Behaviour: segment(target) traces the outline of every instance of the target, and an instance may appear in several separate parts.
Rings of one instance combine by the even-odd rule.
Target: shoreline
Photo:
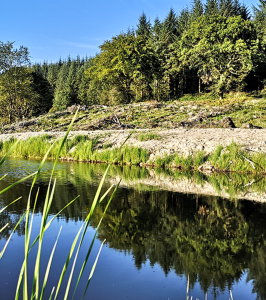
[[[106,163],[137,165],[151,167],[159,167],[198,170],[203,173],[228,172],[266,174],[266,159],[264,160],[266,152],[266,129],[222,129],[218,128],[200,129],[191,128],[193,129],[170,129],[166,130],[150,129],[136,129],[126,143],[125,149],[122,155],[118,153],[118,149],[124,142],[132,130],[107,130],[85,131],[70,131],[68,140],[77,140],[74,144],[72,143],[69,149],[61,155],[61,160]],[[45,135],[45,140],[41,141],[44,145],[33,146],[28,150],[26,155],[18,152],[12,156],[37,158],[44,156],[42,151],[38,156],[38,151],[37,147],[46,148],[42,146],[50,144],[54,141],[58,140],[64,136],[65,132],[59,132],[53,131],[47,132],[44,131],[40,132],[32,132],[5,134],[0,134],[0,141],[4,143],[10,140],[20,139],[22,149],[29,138],[39,138]],[[216,155],[220,160],[226,156],[227,164],[214,165],[218,159],[210,158]],[[83,147],[82,155],[76,151]],[[234,157],[230,157],[231,153],[236,152]],[[236,163],[237,159],[237,167],[232,166]],[[88,153],[87,147],[91,147]],[[88,141],[92,141],[89,146]]]
[[[261,152],[266,154],[266,129],[248,129],[232,128],[228,129],[218,128],[213,128],[201,129],[197,128],[187,129],[180,128],[176,129],[136,129],[134,133],[127,142],[127,145],[133,146],[148,150],[152,154],[162,156],[166,154],[172,154],[177,153],[185,157],[198,151],[203,151],[207,154],[209,154],[215,150],[218,145],[227,146],[234,142],[249,151],[254,152]],[[83,135],[87,136],[91,139],[99,137],[99,142],[111,144],[115,147],[120,147],[126,138],[133,130],[125,129],[127,130],[110,130],[80,131],[70,131],[69,138],[79,135]],[[12,137],[16,139],[26,140],[31,137],[37,137],[45,134],[50,136],[52,138],[61,138],[65,135],[65,131],[42,131],[40,132],[28,132],[20,133],[0,134],[0,141],[4,142]],[[155,133],[162,137],[159,139],[152,139],[145,141],[139,141],[138,136],[146,133]]]

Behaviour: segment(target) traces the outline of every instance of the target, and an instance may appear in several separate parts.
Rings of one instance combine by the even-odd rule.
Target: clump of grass
[[[74,160],[81,161],[89,161],[93,159],[93,155],[95,150],[95,148],[98,143],[98,139],[90,139],[92,140],[85,139],[87,140],[83,140],[76,145],[74,150],[73,152],[68,154],[68,156],[72,157]]]
[[[123,150],[123,163],[136,165],[138,164],[147,162],[149,156],[149,152],[147,150],[136,147],[128,146],[126,146]]]
[[[154,163],[156,167],[169,167],[173,166],[173,164],[177,167],[187,170],[196,168],[204,163],[205,159],[206,159],[204,151],[199,151],[194,156],[190,155],[187,157],[181,156],[177,153],[173,155],[168,155],[162,156],[164,157],[159,156],[155,158],[155,163]]]
[[[188,157],[183,157],[178,154],[176,154],[175,157],[174,162],[176,166],[186,170],[192,169],[193,167],[193,159],[192,155],[186,156]]]
[[[114,145],[110,143],[106,144],[104,144],[102,148],[104,150],[112,147]]]
[[[204,163],[205,159],[205,152],[203,151],[199,151],[194,155],[193,160],[193,165],[196,167],[198,167]]]
[[[142,133],[144,134],[140,134],[139,137],[139,141],[155,140],[159,140],[163,137],[162,136],[154,133]]]
[[[217,165],[216,164],[220,157],[223,149],[223,146],[221,145],[219,145],[212,153],[209,157],[208,159],[213,165]]]
[[[172,163],[174,160],[174,155],[164,155],[166,156],[162,157],[159,156],[155,158],[155,163],[154,163],[156,167],[170,167]]]

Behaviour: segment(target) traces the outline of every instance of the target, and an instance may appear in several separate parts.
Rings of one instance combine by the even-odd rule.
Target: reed
[[[51,145],[45,153],[37,171],[11,185],[0,192],[2,194],[19,183],[33,177],[32,185],[29,192],[27,206],[22,217],[13,229],[11,234],[0,254],[0,260],[7,248],[13,233],[21,221],[25,218],[25,226],[24,259],[18,279],[15,295],[15,299],[19,299],[21,293],[23,300],[33,299],[38,300],[43,299],[53,259],[54,254],[61,230],[59,230],[57,238],[52,249],[46,269],[44,278],[42,282],[40,276],[40,263],[44,236],[46,231],[54,220],[63,210],[59,211],[49,222],[48,219],[49,211],[52,203],[56,184],[56,179],[53,178],[55,168],[61,154],[67,153],[68,149],[82,140],[85,144],[86,141],[79,137],[73,140],[70,145],[67,141],[67,137],[76,117],[77,111],[64,137],[62,140]],[[64,299],[69,299],[69,293],[70,285],[73,284],[72,277],[75,267],[77,258],[93,213],[96,207],[106,198],[113,188],[113,184],[100,198],[100,193],[107,173],[110,165],[106,169],[98,188],[89,213],[75,237],[64,265],[59,279],[57,284],[52,291],[48,291],[50,295],[49,299],[57,299],[60,288],[62,288],[62,281],[65,276],[67,268],[71,268],[70,274],[67,280],[67,285],[64,289]],[[32,243],[32,230],[34,213],[38,197],[38,192],[33,196],[33,188],[47,158],[52,156],[55,159],[50,178],[46,194],[42,215],[42,219],[38,235]],[[12,151],[15,151],[26,156],[30,154],[33,146],[38,148],[38,155],[42,155],[44,150],[41,146],[47,145],[47,135],[27,142],[11,140],[0,145],[1,151],[6,151],[6,154],[0,162],[0,167]],[[79,276],[75,286],[75,290],[72,299],[73,299],[91,252],[99,227],[109,205],[118,187],[119,183],[114,189],[108,201],[101,219],[97,227],[82,266],[79,272]],[[28,270],[30,267],[28,263],[32,247],[37,247],[37,253],[35,261],[34,273],[31,292],[28,289]],[[91,269],[89,278],[83,294],[83,299],[86,293],[95,269],[101,249],[101,247]],[[79,197],[76,197],[62,209],[64,209]],[[17,199],[8,205],[11,205],[20,199]],[[1,213],[8,207],[4,207],[0,212]],[[70,265],[70,261],[73,256],[72,265]],[[1,231],[9,224],[6,224],[0,231]],[[32,199],[34,204],[31,207]]]
[[[266,157],[264,153],[245,150],[234,142],[225,147],[220,145],[210,154],[206,155],[205,151],[198,151],[192,155],[184,156],[177,153],[173,154],[155,157],[155,161],[149,161],[150,152],[142,148],[131,146],[127,146],[122,149],[114,148],[111,144],[105,145],[101,145],[98,138],[90,139],[86,136],[82,135],[75,136],[74,138],[65,140],[61,149],[62,139],[54,141],[46,134],[38,137],[33,137],[26,140],[17,141],[13,138],[4,142],[0,142],[0,156],[4,156],[12,148],[12,156],[16,157],[33,158],[41,158],[48,153],[47,158],[55,160],[60,149],[59,159],[66,160],[71,160],[89,162],[95,162],[110,163],[132,165],[151,165],[164,168],[175,167],[184,170],[194,170],[207,161],[214,166],[216,170],[224,172],[259,173],[266,173]],[[50,149],[52,142],[54,146]]]

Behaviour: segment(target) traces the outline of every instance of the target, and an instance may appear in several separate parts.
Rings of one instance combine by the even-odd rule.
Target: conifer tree
[[[204,15],[208,16],[217,15],[218,15],[219,11],[218,3],[217,0],[207,0],[206,5],[205,3],[205,8]]]
[[[157,17],[154,22],[154,24],[152,28],[153,37],[153,41],[156,42],[158,42],[160,38],[161,31],[162,25],[159,19],[157,18],[159,17]]]
[[[50,84],[53,95],[54,94],[56,86],[57,78],[58,78],[59,68],[60,70],[59,64],[50,64],[48,70],[47,79]]]
[[[147,20],[147,18],[144,12],[143,12],[141,16],[139,18],[139,22],[137,26],[136,34],[137,36],[140,35],[148,39],[151,37],[152,32],[151,28],[151,24],[149,20]]]
[[[191,16],[193,19],[194,22],[198,17],[202,16],[204,12],[204,8],[202,3],[201,0],[194,0],[192,6]]]
[[[259,3],[257,7],[253,5],[252,7],[253,9],[254,18],[254,22],[257,27],[265,28],[266,22],[266,0],[259,0]]]
[[[77,103],[78,94],[77,77],[77,65],[76,61],[73,60],[70,67],[69,72],[67,79],[67,81],[65,86],[66,92],[70,93],[69,94],[69,98],[70,98],[68,106],[69,105],[71,105]]]
[[[195,20],[197,14],[197,18],[201,16],[202,15],[201,13],[200,4],[198,3],[198,8],[197,12],[195,9],[195,17],[193,14],[193,10],[191,14],[188,8],[183,9],[179,15],[176,20],[177,26],[178,35],[180,36],[182,35],[184,31],[188,29],[192,19]]]
[[[69,105],[71,100],[70,95],[67,89],[67,85],[66,83],[68,78],[69,70],[68,64],[65,63],[60,69],[60,71],[58,75],[58,78],[56,83],[56,87],[54,100],[53,107],[54,110],[61,110],[67,108]]]
[[[36,102],[34,112],[35,114],[39,114],[44,113],[49,111],[53,104],[53,90],[49,82],[46,78],[44,78],[40,68],[38,67],[34,67],[32,71],[32,80],[33,90],[35,94]]]

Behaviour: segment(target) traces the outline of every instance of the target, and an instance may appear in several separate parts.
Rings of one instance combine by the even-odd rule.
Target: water
[[[199,299],[229,299],[229,289],[233,292],[234,299],[266,299],[266,205],[245,200],[243,198],[256,197],[262,199],[264,194],[264,178],[249,178],[233,175],[210,177],[203,175],[173,173],[136,168],[112,166],[103,188],[107,190],[111,183],[116,183],[121,176],[123,181],[112,202],[102,223],[86,270],[74,299],[81,299],[93,263],[102,242],[106,240],[87,294],[85,299],[186,299],[187,282],[189,278],[189,295]],[[55,253],[44,299],[49,299],[50,290],[56,285],[73,240],[89,210],[102,174],[107,167],[103,165],[92,165],[80,163],[59,163],[56,170],[57,185],[53,205],[50,212],[50,219],[71,200],[80,195],[76,201],[58,216],[46,233],[42,252],[41,271],[43,277],[54,242],[62,225],[62,231]],[[0,299],[8,300],[14,298],[18,275],[23,261],[25,223],[21,222],[0,262]],[[25,210],[31,181],[29,180],[0,196],[0,207],[3,207],[19,196],[23,197],[0,215],[0,228],[8,222],[11,226],[0,233],[0,249],[2,249],[12,229]],[[37,169],[39,162],[32,160],[20,160],[10,159],[1,168],[1,174],[10,173],[7,177],[0,181],[0,190]],[[41,212],[50,172],[53,162],[47,162],[37,182],[35,191],[41,188],[34,219],[33,236],[37,236],[41,217]],[[95,212],[77,263],[77,270],[74,274],[75,281],[105,206],[102,204]],[[36,251],[36,247],[30,252],[29,265],[29,282],[32,278],[32,272]],[[199,190],[199,185],[206,195],[176,192],[180,186],[183,192],[190,187]],[[218,194],[234,196],[234,201],[219,197]],[[63,299],[64,281],[62,290],[58,299]],[[72,284],[70,291],[71,296],[75,288]],[[211,191],[210,184],[215,187]]]

